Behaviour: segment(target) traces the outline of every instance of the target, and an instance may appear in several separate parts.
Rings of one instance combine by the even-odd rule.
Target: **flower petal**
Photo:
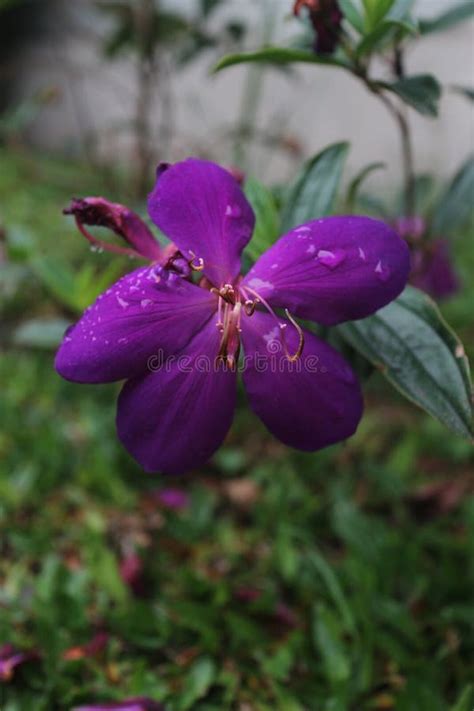
[[[393,229],[382,222],[368,218],[356,216],[331,217],[313,221],[296,228],[284,236],[259,259],[241,284],[252,288],[275,307],[287,308],[295,315],[329,325],[365,317],[373,313],[397,297],[406,284],[409,271],[409,252],[406,244]]]
[[[134,254],[152,260],[159,260],[163,251],[146,224],[136,213],[121,204],[113,203],[101,197],[87,197],[72,200],[70,207],[64,210],[64,214],[74,215],[79,228],[86,238],[98,247],[111,251]],[[84,230],[83,225],[95,225],[108,228],[124,239],[132,249],[128,250],[97,239]]]
[[[355,431],[362,415],[363,403],[360,387],[354,372],[339,353],[312,333],[305,331],[305,345],[301,357],[295,362],[290,362],[282,350],[278,326],[270,315],[257,312],[242,320],[242,333],[245,352],[245,364],[243,378],[252,409],[261,418],[268,429],[285,444],[303,450],[314,451],[350,437]],[[289,350],[294,353],[298,347],[299,338],[294,326],[287,324],[286,339]]]
[[[164,363],[158,371],[127,382],[120,395],[118,406],[117,423],[118,435],[125,446],[146,471],[178,474],[203,465],[221,444],[232,422],[236,396],[236,373],[216,366],[215,362],[221,336],[212,317],[207,324],[182,351],[179,356]]]
[[[185,256],[195,256],[204,260],[204,273],[215,286],[233,282],[240,270],[240,255],[251,237],[255,222],[255,216],[242,190],[228,171],[211,162],[195,159],[189,159],[169,167],[158,175],[155,187],[149,198],[148,204],[150,216],[159,228],[175,243]]]
[[[55,366],[60,375],[69,380],[86,383],[110,382],[139,375],[147,371],[149,358],[158,359],[179,351],[206,322],[216,307],[216,297],[207,290],[198,287],[171,273],[167,279],[157,277],[154,267],[143,267],[125,276],[112,286],[89,307],[76,325],[67,331],[56,357]]]

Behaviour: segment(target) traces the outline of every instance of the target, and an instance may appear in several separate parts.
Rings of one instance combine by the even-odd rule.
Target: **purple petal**
[[[0,647],[0,682],[7,682],[12,679],[15,669],[27,662],[38,659],[39,657],[38,653],[33,651],[25,652],[19,650],[10,644],[5,644]]]
[[[189,496],[186,491],[176,488],[167,488],[160,491],[156,492],[155,499],[166,508],[177,511],[183,510],[189,506]]]
[[[60,375],[69,380],[87,383],[109,382],[139,375],[147,371],[150,357],[156,365],[160,358],[179,351],[206,322],[216,307],[216,297],[207,290],[202,289],[175,275],[169,275],[168,279],[157,277],[154,267],[143,267],[125,276],[99,297],[93,305],[89,307],[77,324],[67,332],[56,357],[55,366]]]
[[[220,338],[214,319],[210,319],[208,323],[183,350],[178,357],[165,362],[161,370],[130,381],[126,383],[119,398],[117,421],[118,434],[124,445],[146,471],[178,474],[203,465],[221,444],[232,422],[236,396],[236,373],[215,365]]]
[[[154,189],[149,198],[149,212],[154,222],[178,247],[184,255],[204,260],[204,274],[216,287],[233,281],[240,271],[240,257],[253,232],[255,218],[252,209],[235,179],[224,169],[213,163],[196,159],[189,159],[170,167],[159,175]]]
[[[242,285],[252,288],[274,306],[288,309],[292,314],[327,325],[367,317],[397,297],[406,284],[409,271],[409,252],[406,244],[393,229],[379,221],[364,217],[350,216],[346,217],[332,217],[316,220],[296,228],[284,236],[259,259],[246,277]]]
[[[80,199],[73,199],[69,208],[64,210],[64,214],[74,215],[79,228],[86,238],[94,244],[106,250],[131,253],[152,260],[159,260],[161,256],[161,247],[147,226],[138,215],[123,205],[110,202],[101,197],[89,197]],[[98,240],[83,229],[83,225],[95,225],[108,228],[121,237],[131,246],[133,250],[125,250],[112,244]]]
[[[449,244],[442,240],[436,240],[412,251],[412,271],[410,282],[436,299],[443,299],[452,296],[460,290],[460,282],[452,261]]]
[[[120,702],[100,703],[92,703],[84,706],[76,707],[71,711],[156,711],[165,711],[165,707],[161,704],[144,697],[139,697]]]
[[[257,312],[243,320],[243,343],[245,351],[245,366],[243,378],[252,408],[272,433],[284,443],[301,450],[314,451],[350,437],[355,431],[362,415],[363,403],[360,387],[354,373],[348,364],[336,350],[310,332],[305,331],[305,343],[302,355],[296,362],[290,363],[282,349],[278,326],[270,315]],[[297,351],[299,338],[295,328],[289,323],[286,329],[286,338],[289,351],[293,353]]]

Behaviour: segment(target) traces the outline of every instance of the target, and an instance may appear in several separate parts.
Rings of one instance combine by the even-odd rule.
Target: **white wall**
[[[130,118],[134,103],[133,66],[123,61],[109,65],[100,57],[94,37],[104,29],[86,12],[87,0],[83,0],[75,17],[75,28],[81,28],[80,36],[33,47],[25,59],[24,79],[27,89],[53,83],[61,87],[62,101],[44,111],[36,122],[32,133],[33,141],[49,149],[73,145],[78,129],[108,129],[108,137],[102,149],[126,158],[130,148],[129,135],[123,130]],[[395,126],[383,106],[350,76],[342,71],[314,66],[301,68],[289,78],[274,70],[267,72],[259,116],[259,126],[264,130],[277,119],[285,124],[285,130],[302,141],[306,157],[333,141],[348,139],[352,144],[349,165],[349,173],[374,160],[385,160],[390,168],[372,180],[381,187],[393,185],[400,177],[399,141]],[[208,75],[210,56],[173,78],[173,89],[178,102],[173,124],[175,136],[172,147],[166,146],[159,157],[164,160],[203,150],[208,151],[221,161],[231,161],[229,147],[222,138],[226,128],[232,125],[239,111],[242,87],[247,70],[244,66],[232,68],[215,77]],[[409,111],[414,133],[417,170],[434,170],[441,175],[451,174],[474,147],[472,108],[464,98],[446,90],[441,103],[441,114],[438,120],[427,119]],[[407,60],[409,72],[432,72],[446,84],[474,85],[474,23],[469,22],[444,33],[427,37],[410,49]],[[269,0],[277,20],[276,38],[283,41],[298,28],[288,15],[292,0]],[[283,176],[290,170],[285,160],[277,155],[268,167],[265,157],[259,152],[255,166],[256,173],[270,182]],[[252,27],[256,27],[263,0],[234,0],[233,8],[227,12],[252,18]],[[419,16],[429,16],[449,7],[451,0],[420,0],[417,5]],[[182,0],[178,3],[191,11],[195,0]],[[249,43],[258,46],[259,40],[255,34]]]

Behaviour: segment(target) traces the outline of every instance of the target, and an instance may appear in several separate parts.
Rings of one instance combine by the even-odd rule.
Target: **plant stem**
[[[402,110],[394,105],[383,92],[379,91],[375,93],[381,100],[393,116],[398,125],[400,133],[402,149],[402,156],[404,179],[404,211],[406,217],[411,217],[415,215],[416,208],[415,201],[415,183],[414,158],[410,127],[406,116]]]
[[[136,190],[137,197],[143,197],[147,190],[149,181],[151,133],[150,118],[152,103],[152,89],[157,73],[153,40],[150,36],[150,30],[152,26],[154,5],[153,0],[141,0],[135,12],[135,18],[139,55],[137,71],[137,98],[135,114],[135,128],[137,163]]]
[[[263,92],[263,83],[265,67],[258,65],[251,65],[247,72],[242,98],[241,105],[240,118],[235,133],[235,138],[233,150],[233,162],[238,166],[244,170],[247,168],[244,144],[252,140],[255,132],[255,126],[259,107]],[[275,13],[270,1],[267,0],[263,5],[263,45],[269,44],[274,31],[275,19]]]
[[[398,126],[401,140],[402,154],[404,193],[404,212],[406,217],[414,216],[416,211],[414,155],[410,126],[405,111],[392,102],[379,85],[370,79],[367,68],[358,66],[354,74],[363,81],[368,89],[376,96],[380,99],[395,120]],[[404,75],[403,60],[402,50],[398,47],[395,51],[395,56],[393,65],[395,74],[399,79],[403,79]]]

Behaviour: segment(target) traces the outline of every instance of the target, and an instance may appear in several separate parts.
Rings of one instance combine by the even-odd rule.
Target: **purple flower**
[[[6,644],[0,647],[0,682],[7,682],[12,679],[15,669],[21,665],[29,661],[40,658],[36,652],[22,652],[10,644]]]
[[[460,282],[452,261],[450,245],[447,241],[441,239],[430,241],[423,250],[412,250],[412,272],[409,280],[414,286],[424,291],[434,298],[439,300],[448,298],[458,292],[460,288]]]
[[[122,702],[100,703],[93,703],[78,707],[76,707],[71,711],[156,711],[165,711],[164,705],[143,697],[137,697]]]
[[[399,218],[394,221],[394,227],[402,238],[406,239],[410,247],[412,267],[409,282],[437,300],[448,298],[458,292],[460,288],[460,281],[453,264],[450,245],[446,240],[439,238],[432,239],[429,234],[429,227],[422,217],[417,216],[409,218]]]
[[[221,444],[231,424],[236,402],[237,365],[240,347],[244,348],[243,378],[252,409],[283,443],[304,450],[315,451],[353,435],[364,408],[360,387],[350,366],[330,345],[296,323],[295,316],[329,326],[352,319],[364,318],[394,299],[403,290],[409,273],[409,256],[406,244],[391,227],[369,218],[355,216],[322,218],[294,228],[263,254],[246,276],[241,276],[241,254],[250,239],[256,219],[238,183],[223,168],[206,161],[190,159],[161,171],[149,200],[150,216],[201,278],[197,284],[174,270],[155,263],[134,270],[101,295],[75,326],[67,332],[55,360],[60,375],[75,382],[94,383],[128,379],[119,397],[117,423],[119,438],[145,470],[180,473],[204,463]],[[280,316],[274,309],[285,309],[286,317]]]
[[[339,7],[337,0],[296,0],[293,9],[293,13],[298,17],[303,7],[308,9],[310,20],[316,35],[314,46],[314,51],[318,54],[332,54],[338,45],[342,29],[341,24],[343,19],[343,15]]]
[[[156,493],[156,500],[164,506],[169,509],[177,511],[185,509],[189,504],[189,497],[187,493],[181,489],[175,488],[166,488]]]

